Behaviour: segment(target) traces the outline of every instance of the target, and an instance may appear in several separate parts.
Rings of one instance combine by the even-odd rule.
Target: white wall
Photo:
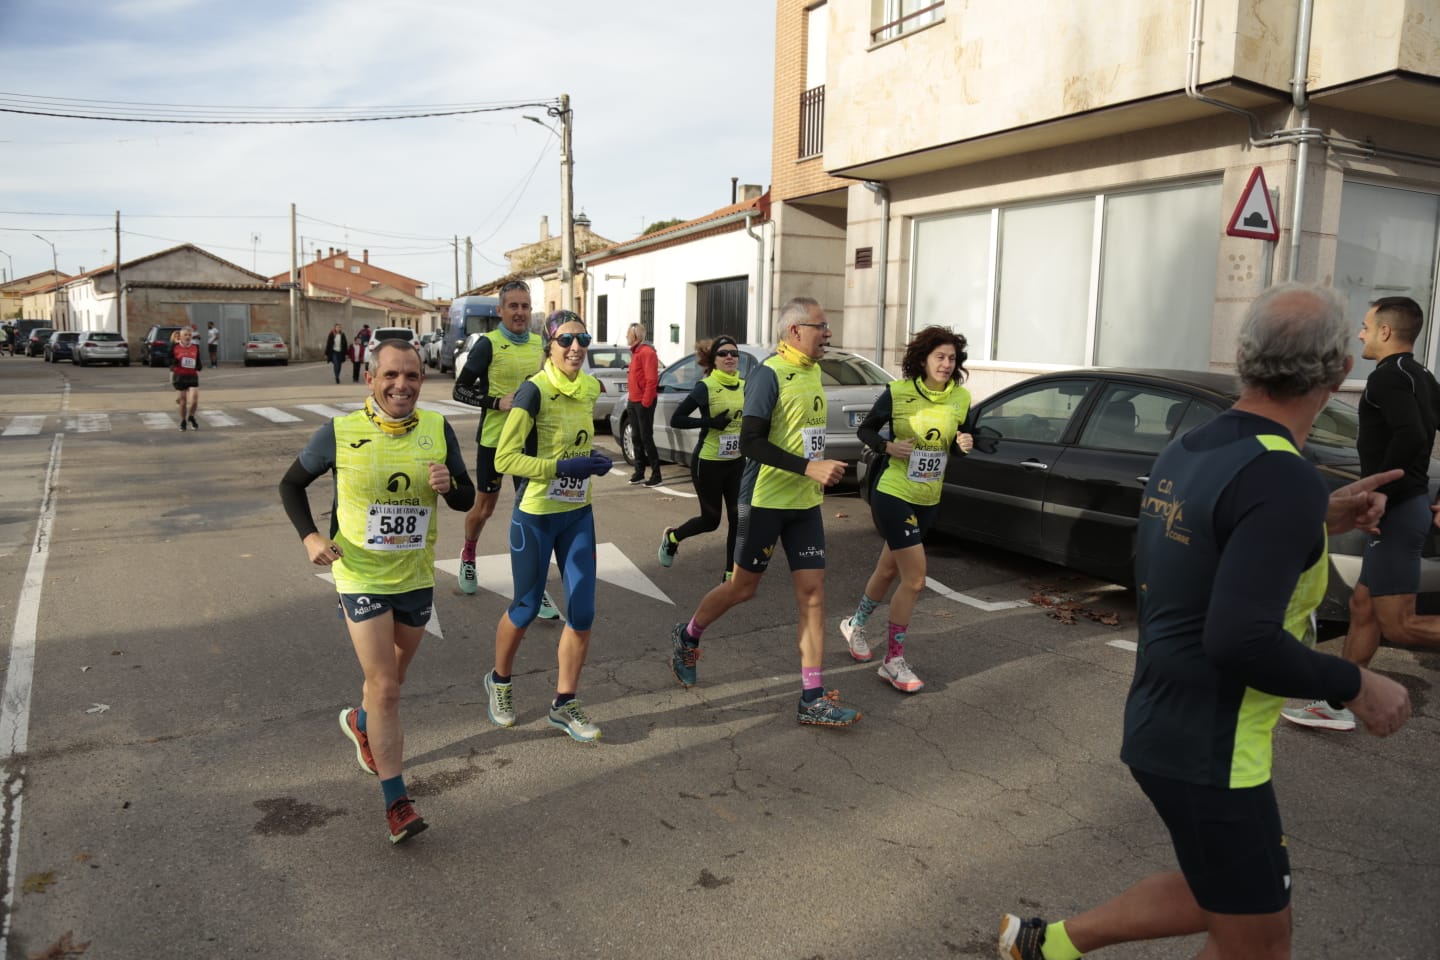
[[[640,320],[640,292],[653,287],[655,347],[662,366],[692,353],[695,336],[695,283],[744,276],[748,278],[747,327],[742,339],[757,344],[769,340],[763,325],[771,310],[769,290],[763,290],[762,319],[755,318],[755,289],[757,266],[757,242],[741,228],[737,231],[587,264],[593,282],[586,313],[594,321],[598,296],[608,296],[607,331],[609,342],[624,343],[624,328]],[[752,229],[766,240],[765,263],[769,262],[771,229],[755,224]],[[679,343],[670,343],[669,325],[679,324]]]
[[[118,330],[115,308],[116,301],[113,292],[98,296],[93,281],[86,281],[64,288],[64,298],[69,300],[70,329],[78,331],[87,330],[106,330],[114,332]]]

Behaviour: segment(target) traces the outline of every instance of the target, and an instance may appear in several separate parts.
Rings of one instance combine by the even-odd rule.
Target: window
[[[694,384],[704,377],[705,373],[700,367],[695,355],[691,354],[680,361],[672,365],[663,372],[658,381],[658,389],[663,392],[688,392]]]
[[[942,0],[871,0],[872,16],[871,41],[877,43],[892,39],[940,21],[943,17],[944,4]]]
[[[823,141],[828,25],[828,5],[823,2],[806,10],[805,36],[806,40],[806,67],[804,89],[801,95],[798,159],[804,159],[821,155],[823,151]]]
[[[1088,420],[1079,441],[1082,446],[1146,453],[1159,453],[1165,446],[1186,412],[1189,402],[1186,397],[1131,385],[1114,383],[1109,385]]]
[[[598,295],[596,306],[596,339],[601,342],[608,341],[608,295]]]
[[[1092,381],[1051,381],[1008,396],[1002,402],[985,408],[977,419],[976,428],[979,434],[986,437],[1049,443],[1058,443],[1064,435],[1072,417],[1094,385]]]
[[[640,306],[639,321],[645,329],[646,340],[653,343],[654,331],[654,288],[647,288],[640,291]]]
[[[1010,209],[1002,212],[999,299],[994,358],[1074,365],[1086,363],[1085,339],[1089,302],[1094,224],[1094,199],[1089,197],[1078,200]]]
[[[1350,315],[1357,330],[1372,301],[1387,296],[1408,296],[1418,303],[1427,318],[1415,351],[1418,358],[1431,357],[1434,342],[1431,336],[1435,294],[1433,282],[1437,253],[1437,235],[1440,231],[1440,195],[1348,181],[1343,183],[1334,286],[1349,303]],[[1374,369],[1374,361],[1362,359],[1358,343],[1351,379],[1364,379]]]
[[[991,211],[986,211],[918,221],[915,228],[914,281],[912,292],[912,333],[934,324],[964,333],[971,342],[974,356],[988,358],[988,351],[981,349],[981,334],[990,328],[990,306],[987,290],[991,256]]]

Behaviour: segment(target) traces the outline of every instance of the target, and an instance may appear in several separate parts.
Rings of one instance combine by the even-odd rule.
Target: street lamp
[[[557,135],[561,142],[561,254],[560,259],[561,305],[563,309],[574,309],[573,285],[575,265],[573,202],[573,161],[571,143],[573,115],[569,105],[569,94],[561,94],[558,107],[548,107],[546,114],[559,120],[561,130]],[[540,125],[554,134],[556,130],[535,117],[524,114],[524,118]]]
[[[58,265],[58,257],[54,243],[37,234],[31,235],[50,245],[52,250],[52,256],[53,280],[55,284],[55,291],[52,297],[52,327],[59,330],[59,325],[56,318],[60,287]]]

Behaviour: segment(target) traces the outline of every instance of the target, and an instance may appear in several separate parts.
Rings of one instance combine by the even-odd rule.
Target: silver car
[[[585,370],[600,382],[601,392],[594,408],[594,419],[598,422],[608,422],[617,403],[623,404],[631,356],[630,347],[601,344],[593,344],[587,351]]]
[[[118,332],[87,330],[80,333],[76,342],[72,347],[71,358],[75,365],[85,366],[94,363],[115,363],[125,366],[130,366],[130,357],[127,343]]]
[[[865,418],[885,385],[896,378],[862,355],[830,348],[820,362],[822,383],[827,402],[826,457],[847,461],[852,471],[862,452],[856,429]],[[689,465],[699,436],[698,430],[677,430],[669,426],[671,415],[705,373],[692,353],[665,368],[659,375],[654,431],[657,454],[666,461]],[[635,463],[635,441],[629,428],[626,397],[623,393],[616,400],[610,419],[612,433],[618,438],[626,462]],[[773,351],[763,347],[742,344],[738,373],[744,378]]]

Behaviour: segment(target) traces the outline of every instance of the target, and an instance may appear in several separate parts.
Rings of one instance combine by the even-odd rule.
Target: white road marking
[[[0,763],[26,752],[39,610],[56,508],[57,482],[63,434],[57,433],[53,438],[42,496],[41,509],[31,556],[17,603],[3,698],[0,702]],[[8,954],[8,936],[11,926],[18,861],[24,768],[17,776],[12,772],[5,786],[7,798],[12,801],[12,814],[3,826],[10,852],[5,883],[3,928],[0,932],[0,943]]]
[[[65,432],[78,433],[109,432],[111,428],[108,414],[102,413],[81,413],[68,415],[64,418]]]
[[[7,436],[26,436],[37,435],[40,431],[46,418],[42,416],[15,416],[0,435]]]
[[[323,404],[300,404],[297,408],[316,414],[327,419],[344,416],[346,411],[339,409],[336,407]]]
[[[1107,641],[1107,645],[1123,650],[1131,652],[1135,652],[1139,649],[1136,641],[1119,639],[1115,640]]]
[[[422,409],[432,410],[447,416],[477,415],[481,412],[479,408],[451,401],[441,400],[422,399],[417,405]]]
[[[649,489],[672,496],[686,498],[694,498],[698,499],[698,495],[692,492],[681,491],[662,484],[647,489]]]
[[[249,412],[273,423],[287,423],[300,422],[304,419],[277,408],[271,407],[262,407],[260,408],[250,408]]]
[[[673,606],[674,602],[644,574],[615,544],[607,542],[596,546],[597,580],[647,596]],[[476,557],[476,578],[480,587],[508,599],[513,599],[513,585],[509,553]],[[435,561],[435,568],[453,577],[458,576],[460,562],[458,558]],[[557,566],[552,556],[551,567]]]
[[[927,576],[926,585],[936,592],[950,599],[976,608],[986,612],[993,612],[1032,606],[1028,601],[985,601],[951,589],[933,578]]]
[[[152,430],[173,429],[177,424],[177,420],[167,414],[155,412],[141,412],[138,416],[146,427]]]
[[[219,410],[204,409],[197,413],[198,418],[210,427],[232,427],[241,425],[241,421],[226,412]]]
[[[443,634],[438,617],[438,613],[432,603],[431,615],[425,626],[425,631],[433,635],[439,639],[443,639]],[[334,580],[333,575],[328,572],[316,574],[317,577],[334,585]]]

